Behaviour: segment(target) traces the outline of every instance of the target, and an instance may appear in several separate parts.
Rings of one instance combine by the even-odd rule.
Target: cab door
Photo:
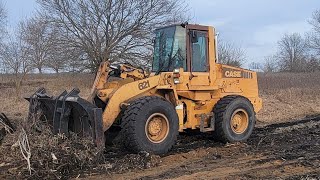
[[[189,46],[190,50],[189,52],[191,64],[190,62],[190,85],[192,85],[188,88],[191,90],[195,90],[199,89],[199,86],[209,86],[210,84],[209,72],[208,51],[208,41],[209,43],[208,35],[208,31],[190,30],[189,33],[189,40],[190,44]]]

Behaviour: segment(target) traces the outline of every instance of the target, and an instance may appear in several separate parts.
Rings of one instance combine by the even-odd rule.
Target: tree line
[[[32,17],[21,21],[18,26],[15,32],[9,36],[5,31],[5,23],[1,23],[0,33],[7,35],[2,40],[0,51],[1,73],[24,74],[34,71],[41,73],[45,70],[58,73],[62,71],[73,72],[78,72],[89,71],[94,72],[102,61],[107,60],[116,63],[129,63],[136,66],[143,67],[150,67],[152,56],[153,46],[152,41],[153,35],[153,31],[157,28],[171,24],[184,22],[189,19],[188,14],[188,5],[182,0],[102,0],[98,1],[94,0],[37,0],[39,7],[38,12]],[[243,49],[227,42],[219,43],[219,60],[223,63],[237,66],[241,66],[245,61],[246,57]],[[0,21],[6,22],[6,12],[4,6],[0,5]]]
[[[148,65],[152,57],[152,33],[154,29],[164,25],[180,22],[187,18],[185,14],[187,7],[182,0],[104,0],[97,1],[95,0],[39,0],[37,2],[40,7],[34,16],[20,22],[16,31],[13,35],[7,37],[1,44],[0,57],[2,61],[2,71],[9,73],[21,73],[35,71],[42,73],[45,68],[57,72],[63,71],[74,72],[90,71],[94,72],[101,62],[108,59],[112,62],[124,63],[124,62],[143,67]],[[2,4],[0,18],[6,22],[6,13]]]
[[[129,63],[135,66],[144,67],[150,67],[152,56],[153,46],[152,41],[154,29],[170,24],[183,22],[189,19],[188,15],[188,7],[183,0],[103,0],[99,1],[91,0],[38,0],[39,9],[35,15],[18,23],[15,33],[7,33],[6,28],[6,11],[2,3],[0,6],[0,73],[10,73],[22,76],[30,72],[37,72],[41,73],[45,70],[52,72],[81,72],[86,71],[95,72],[101,61],[108,60],[114,63]],[[278,41],[278,49],[276,53],[265,58],[264,63],[249,63],[249,69],[258,69],[268,72],[299,72],[320,71],[320,11],[313,12],[312,19],[308,22],[312,27],[312,31],[304,35],[298,33],[286,34]],[[248,61],[244,48],[228,42],[218,42],[218,58],[220,63],[241,67]]]
[[[276,53],[265,58],[264,65],[259,67],[262,68],[264,72],[311,72],[320,71],[320,10],[313,12],[311,20],[308,22],[312,26],[312,30],[304,35],[298,33],[284,34],[282,38],[277,43],[278,47]]]

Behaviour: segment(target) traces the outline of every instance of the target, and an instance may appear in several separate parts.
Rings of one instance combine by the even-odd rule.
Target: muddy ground
[[[257,179],[274,179],[278,178],[291,179],[311,178],[320,179],[320,117],[315,118],[310,118],[294,122],[270,125],[262,128],[256,128],[252,136],[246,144],[220,144],[207,136],[199,135],[181,135],[178,142],[169,155],[160,158],[160,163],[155,167],[149,169],[118,174],[105,175],[93,177],[92,179],[102,179],[106,178],[119,179],[211,179]]]
[[[147,153],[131,154],[119,147],[115,146],[109,146],[103,154],[89,154],[93,152],[87,150],[93,147],[77,143],[73,140],[71,144],[65,142],[58,138],[58,143],[47,150],[45,146],[41,149],[31,149],[35,155],[31,158],[32,176],[26,168],[26,163],[20,158],[11,157],[10,161],[5,160],[0,166],[0,179],[68,179],[72,178],[95,179],[207,179],[320,179],[320,116],[316,116],[297,121],[278,124],[273,124],[263,127],[256,128],[247,143],[231,144],[222,144],[211,138],[209,134],[185,133],[180,135],[176,144],[168,155],[162,156],[151,155]],[[52,160],[52,152],[56,155],[58,160]],[[85,158],[79,158],[83,152],[86,152]],[[91,159],[96,156],[100,156],[97,161]],[[76,150],[72,150],[71,146],[76,146]],[[19,150],[15,153],[19,156]]]
[[[211,139],[210,136],[183,134],[180,136],[176,145],[168,155],[156,158],[156,163],[155,167],[148,168],[148,161],[145,165],[147,169],[133,170],[127,169],[120,173],[115,172],[109,174],[94,176],[89,179],[103,179],[107,178],[114,179],[207,179],[302,179],[320,179],[320,117],[314,117],[305,119],[298,121],[278,124],[274,124],[264,127],[256,128],[252,136],[247,143],[237,144],[222,144]],[[117,158],[112,156],[113,151],[110,151],[106,154],[112,158]],[[129,162],[124,162],[124,166]]]

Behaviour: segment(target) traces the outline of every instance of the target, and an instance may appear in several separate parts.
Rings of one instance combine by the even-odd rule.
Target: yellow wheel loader
[[[209,132],[218,140],[225,142],[239,142],[247,140],[252,132],[256,121],[255,114],[262,108],[262,100],[258,96],[257,74],[251,71],[217,63],[217,42],[214,27],[188,24],[180,24],[160,28],[155,31],[154,52],[151,72],[147,73],[142,69],[125,64],[115,67],[108,62],[101,63],[93,85],[90,97],[86,100],[78,96],[80,90],[74,89],[70,92],[64,92],[56,97],[48,96],[42,87],[28,99],[30,102],[29,115],[31,119],[40,113],[42,119],[46,119],[51,125],[54,133],[63,133],[67,134],[71,131],[82,136],[91,136],[97,145],[103,147],[108,136],[104,136],[110,128],[117,127],[121,129],[119,135],[124,146],[134,152],[145,151],[157,154],[167,153],[174,144],[178,134],[189,129],[205,132]]]

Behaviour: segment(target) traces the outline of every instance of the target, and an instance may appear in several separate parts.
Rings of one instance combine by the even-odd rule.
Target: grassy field
[[[258,79],[260,96],[263,98],[263,109],[258,113],[257,117],[260,122],[266,123],[270,123],[282,121],[287,121],[293,119],[300,118],[309,115],[314,115],[320,113],[320,95],[319,91],[320,85],[319,76],[320,78],[320,73],[300,73],[296,74],[288,73],[276,73],[274,74],[260,74]]]
[[[32,74],[27,76],[25,81],[23,82],[20,97],[17,97],[14,86],[13,76],[9,75],[0,75],[0,98],[2,102],[0,105],[0,112],[6,113],[10,117],[18,118],[22,118],[26,116],[28,108],[28,102],[22,98],[28,97],[34,93],[38,88],[43,87],[47,89],[49,94],[57,95],[64,90],[70,90],[75,87],[81,88],[81,96],[85,97],[89,94],[91,85],[92,85],[94,78],[94,74],[61,74],[57,75],[53,74],[45,74],[41,75],[37,74]]]

